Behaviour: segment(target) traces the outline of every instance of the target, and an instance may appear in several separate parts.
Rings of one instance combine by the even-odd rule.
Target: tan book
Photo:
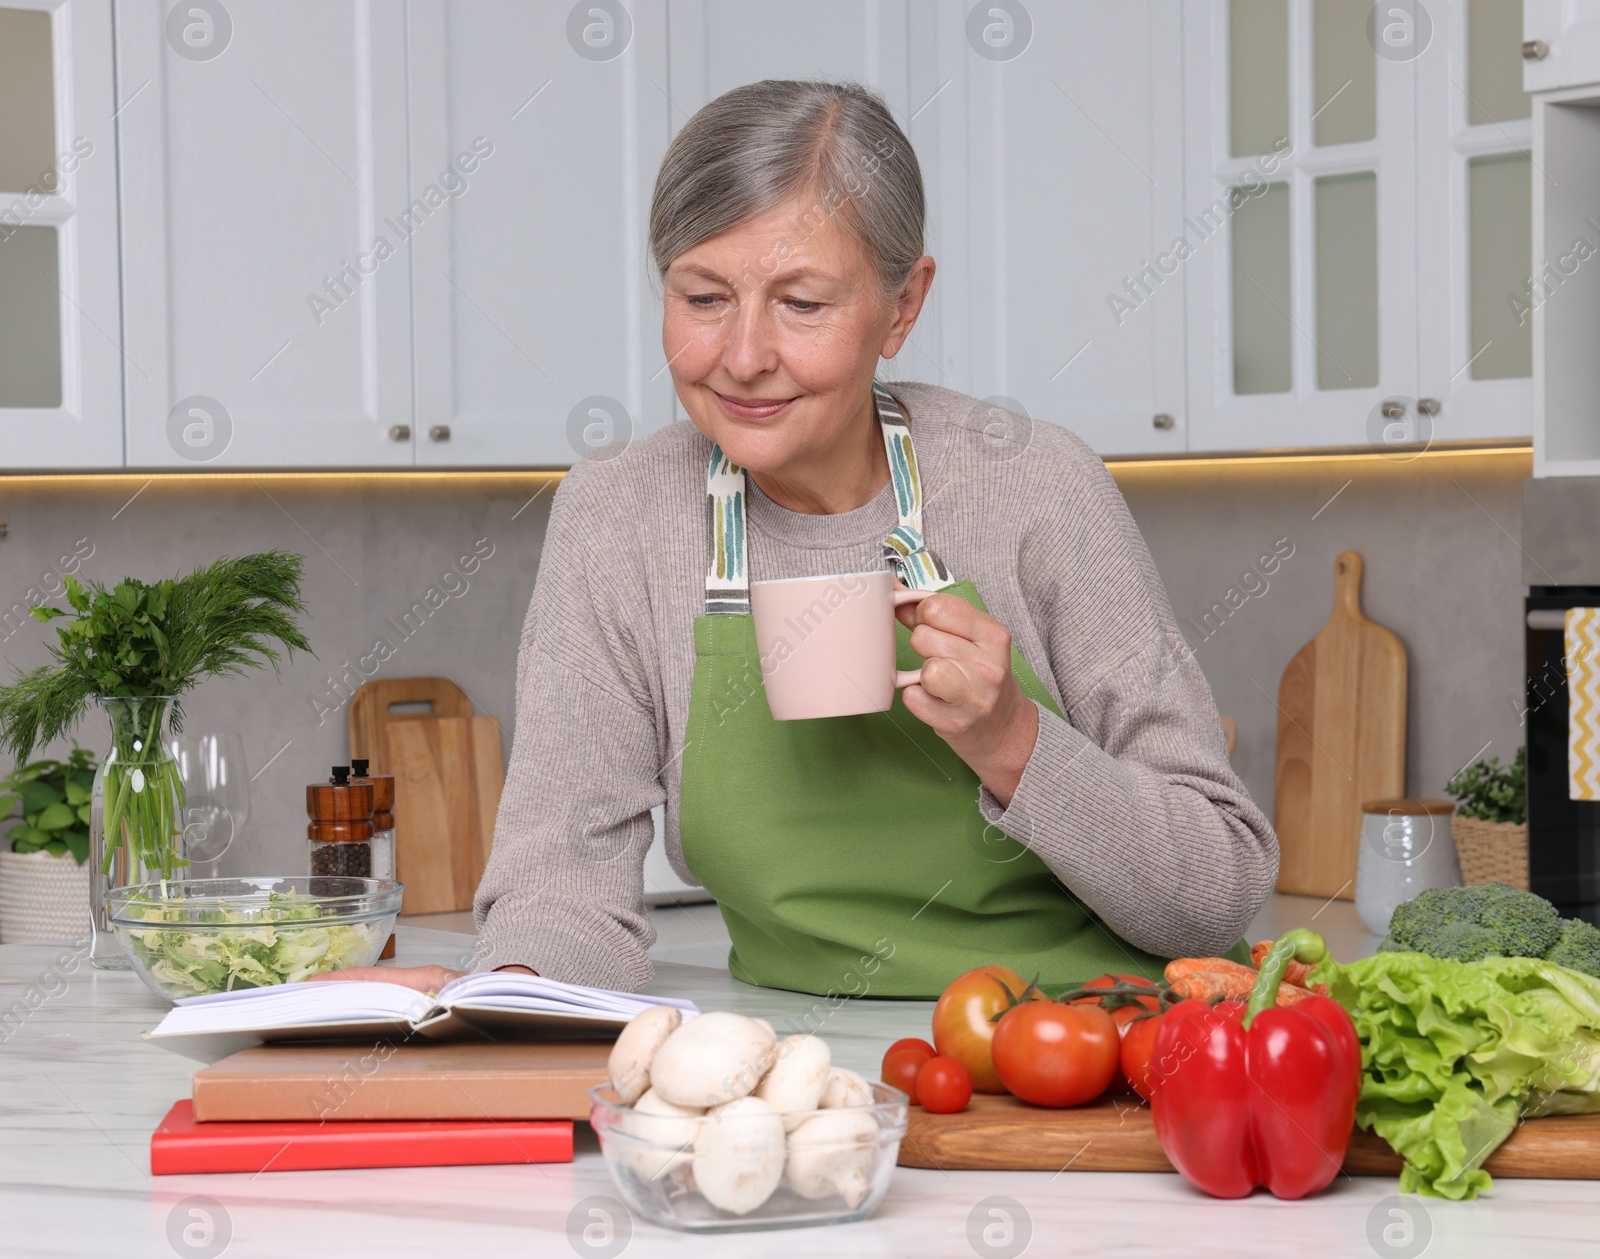
[[[194,1117],[198,1122],[260,1120],[486,1120],[588,1119],[588,1088],[606,1082],[611,1041],[437,1042],[421,1040],[399,1043],[386,1040],[367,1044],[269,1044],[249,1048],[194,1072],[192,1093]]]

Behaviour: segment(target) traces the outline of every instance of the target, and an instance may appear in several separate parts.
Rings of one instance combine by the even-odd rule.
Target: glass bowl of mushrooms
[[[609,1084],[590,1089],[591,1117],[608,1168],[629,1209],[652,1222],[684,1230],[707,1232],[837,1223],[870,1217],[887,1191],[907,1121],[907,1097],[901,1090],[833,1065],[827,1043],[809,1034],[778,1039],[767,1021],[720,1011],[683,1018],[680,1010],[664,1006],[645,1011],[622,1031],[611,1055]]]

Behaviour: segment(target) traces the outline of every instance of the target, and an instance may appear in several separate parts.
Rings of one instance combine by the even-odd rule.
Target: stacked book
[[[431,996],[388,983],[359,981],[300,984],[184,999],[145,1038],[202,1057],[238,1050],[194,1073],[192,1097],[176,1103],[151,1138],[151,1174],[553,1162],[572,1160],[573,1121],[588,1118],[588,1088],[606,1081],[606,1061],[615,1035],[635,1014],[655,1004],[675,1005],[691,1017],[698,1012],[692,1002],[587,988],[518,973],[464,975]]]

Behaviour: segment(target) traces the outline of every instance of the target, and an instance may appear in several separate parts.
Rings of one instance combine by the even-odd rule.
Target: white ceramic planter
[[[42,852],[19,854],[8,849],[0,850],[0,944],[73,941],[83,938],[89,930],[90,873],[88,864],[78,865],[69,853],[57,856]]]

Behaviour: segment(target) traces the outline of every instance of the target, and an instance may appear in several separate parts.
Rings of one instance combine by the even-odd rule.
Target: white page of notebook
[[[587,987],[514,972],[483,972],[463,976],[445,985],[438,993],[439,1004],[469,1003],[475,1005],[513,1009],[596,1011],[632,1016],[654,1005],[673,1006],[692,1016],[698,1013],[698,1007],[690,1000],[648,996]]]
[[[281,1028],[379,1020],[414,1023],[424,1020],[436,1007],[461,1003],[464,1007],[588,1017],[623,1023],[654,1004],[672,1005],[691,1017],[699,1012],[693,1002],[680,999],[643,997],[514,973],[490,972],[464,976],[445,985],[435,997],[401,985],[377,981],[306,982],[182,998],[151,1034],[157,1036]]]

